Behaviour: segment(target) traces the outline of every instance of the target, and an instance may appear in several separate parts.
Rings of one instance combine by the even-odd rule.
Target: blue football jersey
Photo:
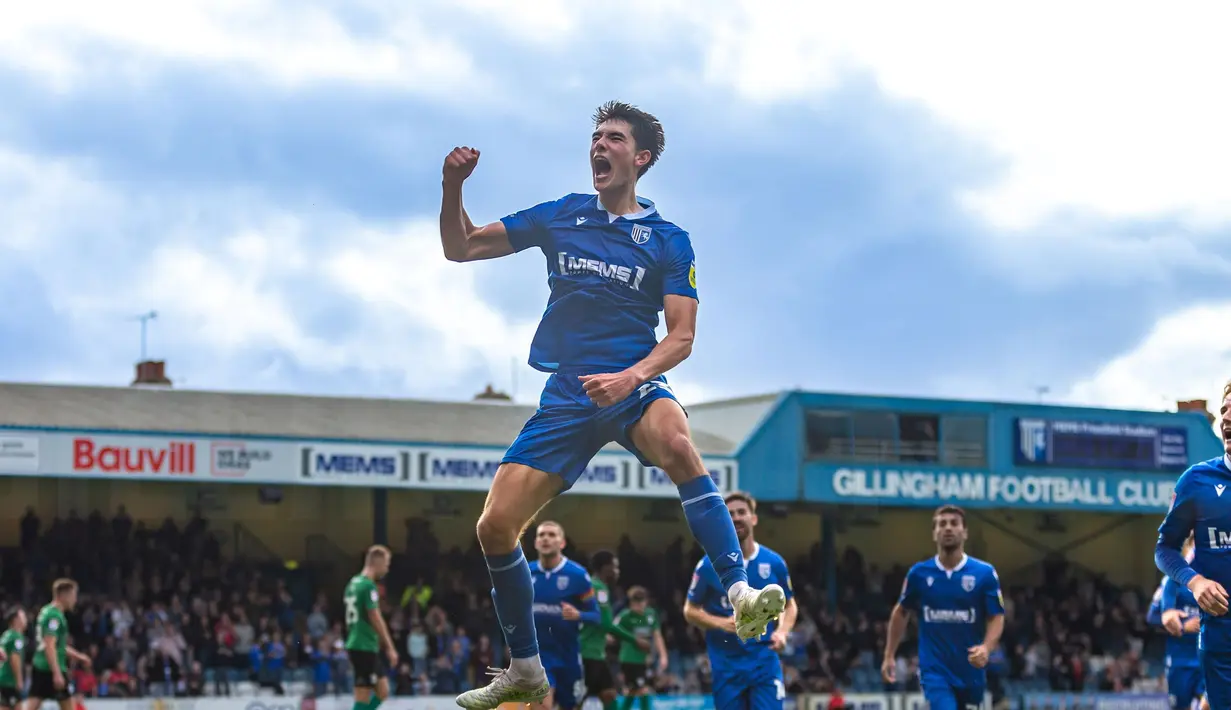
[[[741,643],[735,634],[712,629],[706,630],[705,636],[712,667],[715,671],[737,669],[744,666],[757,666],[765,656],[775,654],[770,644],[770,636],[778,625],[771,621],[764,636]],[[710,560],[706,555],[697,564],[687,596],[688,601],[714,616],[728,617],[734,614],[727,594]],[[788,601],[793,597],[793,589],[786,563],[780,555],[769,548],[758,544],[752,555],[745,559],[749,585],[757,590],[774,583],[782,587]]]
[[[920,677],[940,680],[955,688],[981,688],[986,686],[985,670],[973,667],[968,660],[968,649],[983,643],[987,620],[1004,613],[1003,602],[998,576],[992,564],[966,555],[953,570],[946,570],[936,557],[913,565],[904,581],[898,604],[917,613],[919,626],[918,654]]]
[[[1147,624],[1157,626],[1162,624],[1162,617],[1161,619],[1163,591],[1167,578],[1164,578],[1155,591],[1152,597],[1150,605],[1147,610],[1146,617]]]
[[[657,343],[656,330],[666,294],[697,298],[694,254],[688,233],[662,218],[652,202],[638,198],[643,209],[634,215],[613,216],[602,207],[597,195],[572,194],[502,218],[511,245],[517,252],[537,246],[545,256],[550,294],[542,319],[531,346],[529,365],[543,372],[582,373],[615,372],[628,368],[647,356]]]
[[[1193,465],[1178,479],[1171,507],[1159,529],[1159,537],[1156,549],[1156,561],[1161,571],[1184,589],[1197,573],[1218,583],[1225,588],[1231,586],[1231,490],[1231,465],[1225,456]],[[1201,612],[1201,629],[1198,641],[1200,648],[1217,653],[1231,652],[1231,614],[1218,617]],[[1195,547],[1191,564],[1184,559],[1180,552],[1185,539],[1194,532]]]
[[[534,593],[533,613],[540,655],[545,666],[580,663],[580,621],[564,620],[562,613],[562,603],[568,603],[581,612],[596,611],[597,607],[589,574],[582,566],[563,556],[560,562],[552,569],[544,570],[537,559],[529,564],[533,579]]]
[[[1191,591],[1168,578],[1163,581],[1160,609],[1160,624],[1162,612],[1172,609],[1182,611],[1185,620],[1200,616],[1200,609]],[[1167,636],[1166,661],[1168,667],[1197,667],[1199,663],[1197,640],[1197,634],[1185,634],[1179,637]]]

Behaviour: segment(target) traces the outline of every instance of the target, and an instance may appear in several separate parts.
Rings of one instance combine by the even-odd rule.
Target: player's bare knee
[[[684,432],[669,434],[660,444],[660,467],[664,470],[674,483],[681,484],[706,473],[699,456],[688,434]]]
[[[515,548],[519,539],[520,530],[524,525],[523,521],[510,520],[509,516],[496,508],[489,507],[480,517],[476,525],[476,533],[481,547],[487,555],[507,553]]]

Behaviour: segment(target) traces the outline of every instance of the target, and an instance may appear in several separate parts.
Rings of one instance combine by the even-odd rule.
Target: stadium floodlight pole
[[[156,311],[152,310],[148,312],[137,316],[133,319],[140,322],[141,327],[140,340],[140,361],[144,363],[147,359],[148,329],[148,325],[150,321],[155,319],[159,316]]]

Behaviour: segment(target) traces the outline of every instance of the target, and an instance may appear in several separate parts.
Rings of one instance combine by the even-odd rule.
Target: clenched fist
[[[477,165],[480,155],[479,150],[464,146],[455,148],[445,157],[443,171],[444,182],[459,185],[471,175]]]

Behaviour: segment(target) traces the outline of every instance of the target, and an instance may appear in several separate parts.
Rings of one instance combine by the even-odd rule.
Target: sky
[[[483,157],[465,192],[468,213],[479,223],[591,186],[586,150],[594,107],[613,98],[654,112],[665,124],[668,148],[638,190],[693,236],[701,300],[695,353],[670,376],[685,403],[788,389],[1067,403],[1161,410],[1187,397],[1216,399],[1231,367],[1231,95],[1224,91],[1231,9],[1225,3],[1037,2],[1012,8],[989,3],[862,3],[627,0],[617,4],[480,0],[116,0],[106,3],[43,0],[6,9],[0,41],[0,380],[124,386],[142,352],[140,313],[158,312],[148,329],[148,357],[164,359],[177,388],[465,400],[488,384],[534,403],[544,378],[523,363],[547,295],[543,257],[530,253],[478,264],[450,264],[441,255],[437,227],[442,159],[456,144],[478,147]]]

